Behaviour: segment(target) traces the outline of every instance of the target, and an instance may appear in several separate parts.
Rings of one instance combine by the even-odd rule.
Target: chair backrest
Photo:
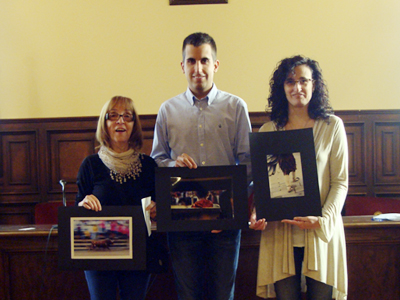
[[[45,202],[36,204],[34,209],[35,211],[35,224],[58,224],[58,207],[62,206],[63,205],[62,201],[52,201],[50,202]],[[75,201],[67,201],[67,206],[73,206],[75,205]]]

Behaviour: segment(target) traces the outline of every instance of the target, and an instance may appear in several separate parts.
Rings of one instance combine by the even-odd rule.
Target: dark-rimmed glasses
[[[110,113],[106,113],[105,118],[106,120],[115,121],[119,120],[122,117],[125,122],[131,122],[135,121],[135,117],[134,115],[129,113],[119,114],[115,112],[108,112]]]

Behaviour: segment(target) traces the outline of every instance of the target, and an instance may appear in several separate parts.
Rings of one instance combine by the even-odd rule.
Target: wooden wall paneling
[[[65,189],[67,194],[76,194],[77,190],[76,179],[79,168],[84,158],[96,152],[95,129],[84,129],[80,130],[47,130],[48,152],[46,157],[46,161],[48,168],[48,189],[47,191],[51,200],[57,200],[52,198],[60,199],[62,188],[59,182],[62,179],[67,182]]]
[[[252,128],[252,132],[258,132],[260,128],[262,125],[270,120],[269,117],[266,112],[251,112],[250,114],[249,112]]]
[[[62,190],[58,180],[63,179],[67,181],[66,188],[67,200],[71,200],[75,199],[77,189],[76,184],[76,178],[79,167],[84,157],[95,152],[93,150],[98,144],[95,140],[95,133],[97,126],[98,117],[75,117],[73,118],[59,118],[39,120],[35,119],[35,126],[40,127],[40,139],[44,145],[41,148],[41,161],[42,182],[43,188],[42,197],[40,202],[57,201],[62,201]],[[79,149],[78,143],[83,148]],[[60,178],[63,176],[67,178]]]
[[[141,115],[140,118],[142,128],[143,136],[143,146],[141,150],[141,152],[145,154],[150,155],[152,148],[153,139],[154,135],[154,130],[156,118],[155,115]]]
[[[26,204],[16,204],[0,205],[0,225],[9,225],[30,224],[34,224],[34,203],[30,203]]]
[[[3,264],[0,269],[1,284],[5,287],[3,294],[0,299],[22,299],[27,300],[46,299],[89,299],[89,293],[83,271],[63,271],[58,268],[58,236],[53,234],[49,240],[47,232],[35,236],[29,235],[24,235],[22,231],[21,234],[13,236],[1,235],[1,258],[0,263]],[[46,247],[47,253],[44,252]]]
[[[146,135],[144,135],[143,144],[143,148],[142,146],[141,152],[147,155],[149,155],[151,154],[153,138],[151,137],[152,138],[147,137],[146,139]]]
[[[352,226],[345,228],[347,255],[349,286],[349,299],[399,299],[400,295],[400,271],[399,255],[400,251],[400,231],[395,227],[387,224],[380,226]]]
[[[37,184],[36,180],[36,172],[37,168],[31,163],[36,161],[35,156],[35,136],[30,134],[26,135],[13,135],[11,140],[5,138],[5,142],[7,146],[8,153],[7,158],[8,171],[7,182],[9,186],[17,186],[24,190],[28,187],[28,191],[36,191]]]
[[[366,159],[365,155],[366,151],[365,146],[365,122],[346,122],[345,127],[347,138],[348,143],[349,163],[349,187],[352,188],[354,194],[364,194],[365,188],[367,184],[366,180],[365,163]]]
[[[400,162],[399,157],[400,153],[399,142],[400,135],[399,134],[399,123],[375,123],[375,143],[376,147],[375,162],[375,184],[391,184],[400,182]]]
[[[38,163],[37,136],[37,130],[31,131],[12,131],[2,135],[2,159],[4,172],[2,184],[0,188],[0,192],[2,196],[0,199],[0,203],[11,203],[21,202],[20,195],[39,195],[39,185],[38,171],[39,167]],[[34,199],[27,199],[28,202],[36,201],[37,197]]]
[[[88,155],[94,153],[95,139],[95,132],[97,125],[97,117],[75,117],[65,118],[1,120],[0,125],[0,206],[1,210],[0,215],[13,224],[10,220],[22,221],[35,218],[25,216],[37,202],[62,201],[62,191],[58,180],[63,179],[67,181],[66,190],[68,200],[74,200],[76,193],[76,176],[82,160]],[[335,111],[337,115],[344,121],[349,147],[349,195],[358,195],[400,198],[400,110],[373,111]],[[144,141],[142,152],[149,155],[151,151],[155,125],[156,115],[140,115]],[[249,112],[253,132],[257,132],[262,125],[269,120],[268,114],[264,112]],[[16,213],[14,209],[19,206],[24,211],[20,214]]]
[[[3,151],[3,145],[2,147],[3,141],[2,143],[3,137],[3,135],[0,131],[0,189],[3,186],[4,182],[4,177],[3,177],[5,172],[4,169]]]
[[[370,153],[372,149],[372,143],[369,142],[371,135],[369,132],[371,129],[370,121],[362,114],[358,111],[337,111],[335,114],[343,120],[348,141],[349,153],[349,185],[348,194],[356,196],[373,196],[373,189],[371,186],[372,178],[369,174],[372,169],[372,158]]]
[[[46,158],[47,156],[48,142],[46,134],[46,130],[54,126],[53,122],[50,120],[35,119],[24,126],[29,126],[36,127],[39,133],[39,156],[38,161],[39,165],[40,189],[40,197],[36,203],[47,202],[48,178],[49,178]],[[64,127],[68,128],[67,126]]]
[[[54,231],[49,240],[47,256],[44,255],[50,225],[39,226],[33,231],[20,231],[21,226],[0,226],[0,299],[38,299],[42,300],[53,299],[89,299],[87,285],[82,270],[62,271],[58,269],[57,262],[58,236]],[[346,240],[348,275],[348,300],[385,300],[400,299],[400,226],[400,222],[373,222],[369,216],[343,217]],[[242,234],[235,293],[235,300],[262,300],[255,295],[260,239],[260,231],[243,230]],[[176,294],[171,267],[167,273],[157,275],[146,300],[176,300]]]
[[[374,142],[376,151],[374,161],[374,185],[376,185],[376,194],[383,195],[400,196],[400,190],[397,188],[400,182],[400,122],[374,122],[375,141]]]
[[[0,299],[9,299],[9,288],[10,284],[8,271],[10,267],[9,262],[5,257],[2,250],[0,252]],[[0,217],[0,223],[2,219]]]

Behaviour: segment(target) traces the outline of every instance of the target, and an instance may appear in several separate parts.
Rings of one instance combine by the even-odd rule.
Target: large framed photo
[[[86,209],[82,207],[59,207],[58,213],[59,259],[59,268],[64,269],[107,270],[146,270],[146,231],[142,208],[135,206],[103,206],[102,211],[97,212]]]
[[[321,216],[321,207],[316,162],[313,134],[312,128],[307,129],[267,132],[250,133],[250,141],[252,170],[254,186],[254,196],[257,214],[257,219],[264,218],[268,221],[275,221],[285,219],[292,219],[297,216]]]
[[[248,213],[246,165],[238,165],[236,166],[223,166],[201,167],[194,169],[175,167],[162,167],[156,169],[157,226],[157,231],[204,231],[248,228]]]

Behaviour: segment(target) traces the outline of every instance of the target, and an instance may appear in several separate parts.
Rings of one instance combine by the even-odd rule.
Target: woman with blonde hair
[[[152,158],[139,152],[143,143],[141,125],[132,100],[126,97],[115,96],[104,105],[99,117],[96,135],[100,148],[97,154],[86,157],[81,166],[77,177],[78,193],[76,197],[76,205],[99,212],[103,206],[111,205],[115,206],[126,205],[136,205],[141,206],[141,199],[150,196],[155,200],[155,170],[156,164]],[[146,292],[150,276],[147,271],[104,271],[86,270],[85,274],[92,300],[108,299],[116,299],[118,288],[121,300],[134,299],[145,299]],[[154,218],[155,208],[150,211]],[[153,202],[149,208],[154,207]]]

